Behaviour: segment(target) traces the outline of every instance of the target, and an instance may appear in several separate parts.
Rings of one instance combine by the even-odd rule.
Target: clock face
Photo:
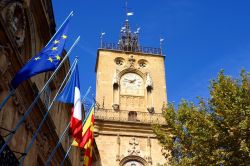
[[[126,162],[123,166],[143,166],[143,164],[137,161],[130,161]]]
[[[136,95],[140,96],[144,95],[143,83],[143,79],[137,74],[133,73],[127,73],[122,76],[120,81],[121,85],[121,94],[130,95]]]

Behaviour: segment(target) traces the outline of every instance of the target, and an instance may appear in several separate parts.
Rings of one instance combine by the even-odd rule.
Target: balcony
[[[4,150],[0,155],[0,165],[3,166],[18,166],[19,163],[18,160],[13,152],[9,147],[10,146],[6,146]],[[3,146],[5,142],[4,138],[0,135],[0,147],[2,147]]]
[[[152,113],[144,112],[132,111],[120,110],[116,111],[111,109],[98,109],[96,110],[95,111],[95,119],[102,120],[116,121],[123,122],[144,123],[142,124],[165,124],[165,119],[161,113]]]

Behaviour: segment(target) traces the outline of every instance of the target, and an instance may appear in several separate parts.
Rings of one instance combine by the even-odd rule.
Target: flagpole
[[[89,86],[89,87],[84,96],[85,97],[83,97],[81,102],[83,103],[86,97],[89,93],[91,89],[91,86]]]
[[[53,40],[54,36],[56,36],[56,35],[58,32],[66,22],[72,15],[73,17],[73,11],[70,12],[70,13],[61,25],[56,32],[50,39],[47,43],[45,47]]]
[[[70,126],[70,121],[64,131],[60,137],[59,142],[58,140],[57,144],[51,153],[45,164],[45,166],[48,166],[56,151],[60,144],[60,143],[64,136],[66,132],[69,128]]]
[[[38,94],[37,96],[27,110],[22,117],[18,122],[14,129],[13,130],[12,134],[11,132],[7,139],[3,146],[2,146],[0,150],[0,154],[1,154],[10,141],[17,130],[21,125],[32,110],[32,109],[35,105],[36,103],[39,99],[41,95],[50,83],[62,65],[64,63],[71,52],[72,50],[78,42],[80,39],[80,35],[75,41],[71,47],[68,52],[63,59],[59,65],[56,69],[52,74],[51,76],[42,89]]]
[[[62,166],[70,151],[71,150],[72,144],[71,144],[66,153],[63,160],[60,165],[61,166]],[[84,120],[82,124],[84,125],[86,123],[88,115],[89,116],[91,112],[91,111],[93,108],[95,104],[92,104],[92,105],[89,111]]]
[[[70,69],[66,75],[57,92],[48,108],[48,109],[39,125],[39,126],[35,132],[32,138],[28,144],[27,148],[24,150],[24,154],[26,155],[21,156],[19,160],[19,165],[22,165],[22,163],[24,159],[30,150],[37,136],[46,120],[49,115],[49,114],[54,103],[58,95],[65,84],[66,80],[71,78],[72,74],[75,69],[76,65],[78,61],[78,58],[76,58],[73,63],[73,64]],[[72,69],[72,73],[71,71]]]
[[[9,91],[8,95],[7,95],[0,105],[0,112],[4,106],[10,98],[15,92],[15,89],[11,89],[13,90]],[[61,25],[56,32],[50,39],[49,42],[48,41],[45,47],[52,41],[54,37],[66,22],[72,15],[73,17],[73,12],[72,10],[68,16]]]
[[[57,144],[51,153],[45,164],[45,166],[48,166],[51,160],[59,146],[61,142],[61,141],[63,138],[66,132],[70,126],[70,121],[64,131],[60,137],[58,142],[57,143]],[[89,87],[84,96],[83,99],[84,100],[89,93],[91,88],[92,87]]]
[[[63,164],[69,153],[72,147],[72,144],[71,144],[66,153],[63,160],[62,161],[60,165],[61,166],[63,166]]]
[[[15,93],[15,89],[11,89],[13,90],[9,91],[8,95],[7,95],[0,105],[0,112],[4,106],[12,95]]]

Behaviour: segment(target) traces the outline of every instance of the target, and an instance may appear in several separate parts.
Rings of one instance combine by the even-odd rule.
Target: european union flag
[[[61,54],[63,50],[65,42],[67,38],[67,33],[69,21],[71,19],[68,19],[62,26],[54,36],[50,42],[42,49],[40,53],[39,53],[33,57],[25,64],[23,68],[21,68],[12,80],[11,83],[12,88],[16,89],[19,84],[23,81],[26,80],[31,77],[40,73],[48,71],[52,71],[56,69],[60,62],[61,58]]]

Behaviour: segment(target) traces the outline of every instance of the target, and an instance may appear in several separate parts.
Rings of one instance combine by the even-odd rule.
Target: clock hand
[[[136,81],[136,79],[132,80],[130,80],[129,83],[132,83]]]

